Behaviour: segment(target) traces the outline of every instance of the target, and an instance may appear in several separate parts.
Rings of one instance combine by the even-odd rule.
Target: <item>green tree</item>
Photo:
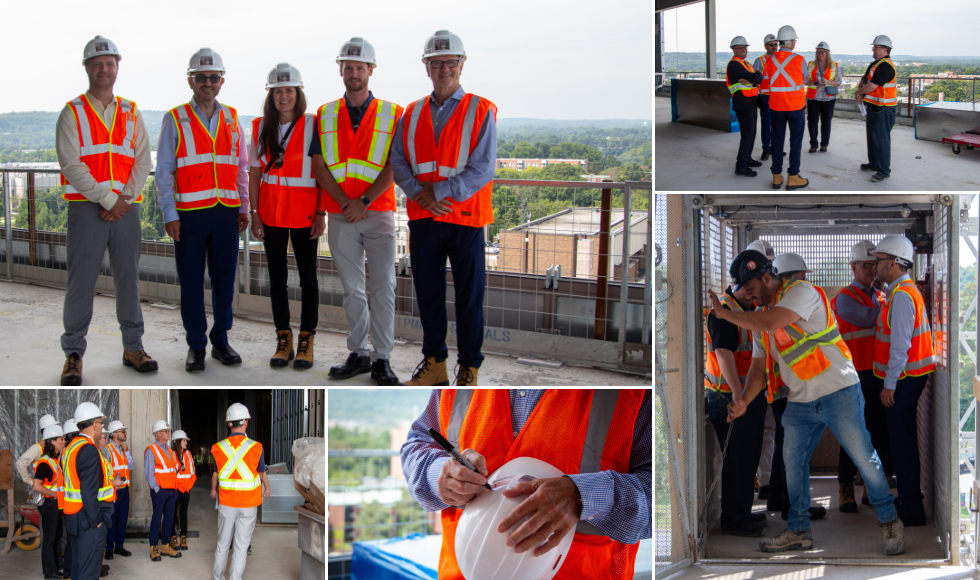
[[[517,158],[538,158],[538,148],[526,141],[521,141],[516,144],[512,153],[512,157]]]
[[[647,170],[642,169],[640,165],[634,162],[623,166],[621,176],[624,181],[650,181],[651,172]]]

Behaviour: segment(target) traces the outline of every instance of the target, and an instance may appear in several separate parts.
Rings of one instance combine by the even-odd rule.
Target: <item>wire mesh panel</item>
[[[885,234],[871,234],[866,236],[858,234],[801,234],[799,235],[763,235],[759,237],[771,244],[776,255],[792,252],[802,256],[808,268],[815,271],[807,274],[807,280],[817,286],[824,288],[839,288],[850,284],[853,278],[849,264],[851,246],[860,241],[865,240],[877,243]]]

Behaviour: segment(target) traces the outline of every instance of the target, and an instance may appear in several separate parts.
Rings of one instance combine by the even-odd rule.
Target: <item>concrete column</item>
[[[128,440],[134,463],[131,473],[130,510],[130,519],[152,517],[152,506],[149,487],[145,479],[143,464],[143,452],[154,440],[151,431],[154,421],[167,418],[167,389],[119,389],[120,420],[128,427]]]
[[[716,0],[705,0],[705,7],[706,39],[706,78],[714,79],[718,78],[716,67],[716,44]]]

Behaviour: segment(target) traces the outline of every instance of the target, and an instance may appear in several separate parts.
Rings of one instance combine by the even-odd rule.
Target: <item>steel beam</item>
[[[800,195],[772,194],[705,194],[705,205],[777,205],[790,207],[794,205],[841,204],[865,203],[869,205],[914,204],[929,204],[929,210],[932,203],[942,203],[940,198],[949,197],[953,194],[884,194],[871,196],[850,194],[804,194]]]
[[[705,7],[706,45],[706,77],[710,79],[717,79],[716,60],[716,49],[717,41],[716,36],[717,32],[716,25],[716,0],[705,0]]]

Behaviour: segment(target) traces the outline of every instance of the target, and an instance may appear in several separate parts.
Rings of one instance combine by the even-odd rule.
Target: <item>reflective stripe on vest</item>
[[[116,96],[112,125],[107,127],[103,116],[97,113],[84,93],[67,104],[77,122],[79,145],[79,160],[87,166],[91,175],[100,185],[119,194],[128,182],[135,162],[135,102]],[[68,201],[89,201],[61,173],[59,182],[64,186],[63,198]],[[142,192],[140,192],[133,203],[142,203]],[[121,114],[125,121],[117,123]]]
[[[873,78],[876,68],[883,62],[888,62],[892,67],[895,74],[892,80],[884,85],[880,86],[873,91],[864,95],[863,99],[865,102],[881,106],[897,106],[897,69],[890,57],[886,57],[873,64],[868,74],[868,83]]]
[[[726,70],[726,84],[731,95],[734,96],[734,94],[741,91],[745,97],[752,97],[757,95],[759,91],[759,88],[751,85],[747,86],[739,82],[732,83],[732,79],[728,79],[727,68]],[[733,57],[731,60],[739,63],[748,71],[753,74],[755,73],[754,69],[745,61],[738,57]]]
[[[908,278],[892,288],[887,303],[883,306],[877,322],[876,342],[873,371],[877,378],[886,378],[891,352],[890,344],[891,326],[890,316],[892,303],[896,294],[900,292],[905,293],[913,303],[914,314],[913,329],[907,362],[897,380],[901,380],[909,376],[922,376],[935,371],[936,358],[933,343],[931,329],[923,300],[914,282]]]
[[[80,485],[77,475],[74,471],[77,454],[81,447],[88,444],[95,445],[86,435],[79,434],[69,445],[61,457],[61,464],[64,481],[64,512],[69,515],[79,512],[82,506],[82,497]],[[106,463],[101,453],[98,453],[103,469],[103,485],[98,489],[97,496],[98,501],[111,501],[115,499],[115,492],[105,467]]]
[[[59,476],[58,478],[59,468],[55,460],[45,454],[39,458],[34,464],[34,471],[36,474],[37,467],[42,462],[47,464],[51,468],[52,472],[51,479],[42,480],[42,486],[51,491],[57,493],[63,492],[63,485],[58,484]]]
[[[708,325],[710,310],[705,313],[705,332],[707,349],[704,376],[704,385],[707,389],[723,393],[732,393],[731,387],[721,371]],[[751,366],[751,356],[753,347],[751,332],[747,329],[738,326],[739,334],[739,342],[734,354],[739,381],[744,388],[749,367]],[[745,311],[739,303],[725,292],[720,298],[722,304],[728,306],[730,310],[738,312]]]
[[[261,482],[257,474],[251,472],[249,466],[244,463],[245,454],[257,443],[251,440],[245,439],[237,450],[231,446],[226,438],[218,444],[229,459],[219,474],[218,484],[220,489],[225,489],[247,491],[256,489],[261,486]],[[229,479],[235,471],[241,476],[240,480]]]
[[[854,300],[864,307],[870,309],[874,309],[874,301],[860,288],[852,284],[841,289],[838,295],[830,303],[837,319],[841,336],[852,353],[855,370],[859,371],[871,370],[873,365],[875,338],[876,331],[874,327],[859,327],[843,319],[839,314],[837,308],[837,302],[841,295],[847,296]],[[874,290],[880,304],[884,303],[885,299],[884,295],[878,291]]]
[[[173,473],[176,471],[175,466],[176,462],[174,462],[174,466],[169,467],[158,445],[151,443],[150,448],[152,449],[157,460],[164,468],[155,468],[155,473]],[[175,459],[170,455],[170,451],[168,448],[168,457],[171,459]]]
[[[800,284],[808,284],[816,290],[820,296],[827,312],[826,329],[812,334],[807,334],[794,323],[776,330],[773,334],[779,354],[797,377],[803,381],[811,380],[829,368],[830,364],[819,348],[833,346],[849,361],[853,358],[841,336],[830,304],[823,289],[802,280],[798,280],[791,282],[785,282],[778,296],[780,301],[787,291]]]
[[[240,149],[237,115],[234,109],[219,103],[219,119],[216,135],[212,136],[209,130],[193,111],[188,103],[170,110],[178,136],[178,145],[175,151],[176,167],[174,178],[176,209],[185,211],[212,207],[218,203],[231,207],[240,207],[241,203],[237,187],[238,162]],[[199,149],[197,141],[200,136],[208,140]],[[195,126],[201,130],[195,137]],[[217,150],[220,141],[221,151]]]
[[[816,77],[819,70],[817,61],[810,61],[808,64],[808,68],[807,75],[805,79],[807,91],[806,94],[806,98],[811,99],[815,98],[817,89],[817,81]],[[837,73],[839,63],[835,62],[831,62],[830,71],[829,75],[824,76],[824,80],[833,80]],[[827,68],[825,65],[825,73]]]
[[[112,469],[114,474],[118,474],[123,481],[122,487],[126,487],[130,484],[129,469],[124,453],[116,448],[114,443],[109,443],[107,446],[109,449],[112,460]]]
[[[190,460],[190,455],[188,450],[185,450],[184,462],[183,463],[189,467],[189,471],[182,471],[178,465],[177,476],[178,479],[188,479],[194,476],[196,472],[195,473],[194,461]]]
[[[759,87],[761,95],[762,94],[768,95],[770,92],[770,78],[766,70],[766,64],[768,60],[768,54],[763,54],[760,58],[762,66],[763,79]]]
[[[469,102],[464,118],[456,165],[454,167],[438,166],[439,175],[446,178],[455,176],[463,171],[469,158],[471,140],[474,128],[474,122],[481,98],[474,95]],[[424,97],[414,104],[407,137],[409,146],[407,152],[409,162],[416,176],[435,171],[438,162],[431,162],[419,164],[415,142],[419,118],[424,106],[428,103],[429,97]]]
[[[800,90],[804,88],[804,84],[797,84],[785,69],[787,64],[795,60],[797,54],[790,52],[790,56],[781,62],[777,57],[771,59],[775,68],[775,72],[770,79],[770,92],[792,92]],[[787,86],[773,86],[772,83],[781,76],[790,84]]]

